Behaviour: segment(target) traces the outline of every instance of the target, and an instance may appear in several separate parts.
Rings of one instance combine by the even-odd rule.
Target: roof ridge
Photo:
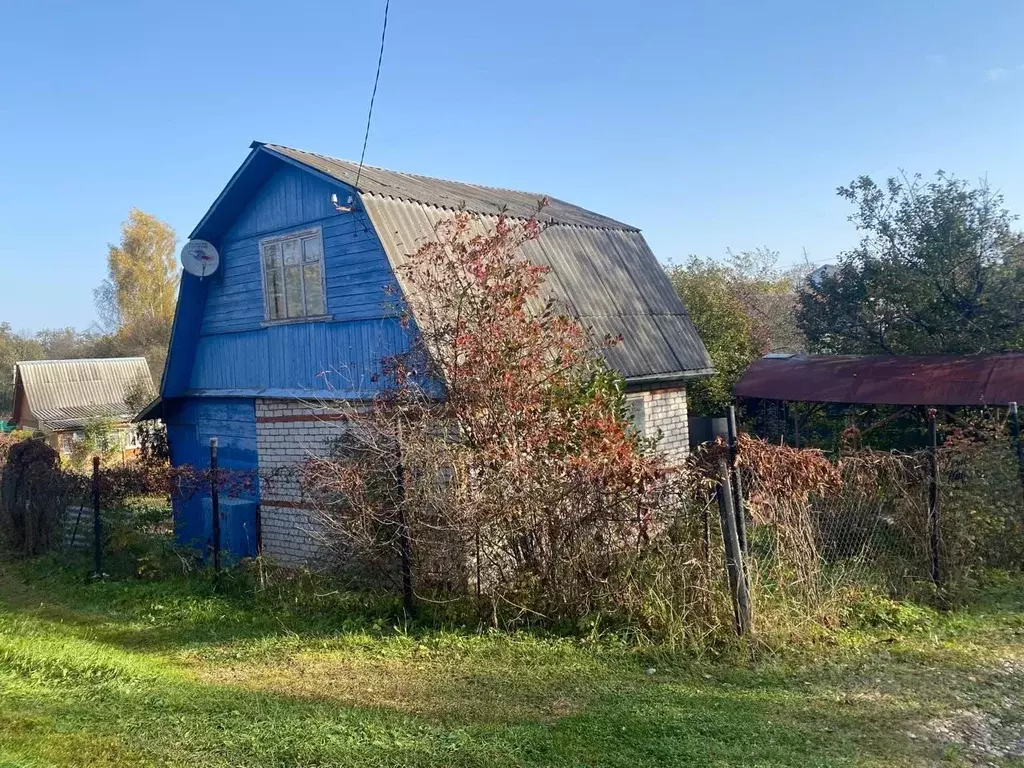
[[[547,194],[501,186],[495,186],[454,179],[450,179],[388,168],[363,163],[361,168],[376,170],[394,174],[398,174],[428,181],[447,183],[469,186],[482,189],[500,192],[507,192],[541,198],[557,199]],[[358,161],[337,157],[295,147],[289,147],[285,145],[268,144],[264,146],[293,150],[315,156],[328,161],[348,164],[358,166]],[[558,198],[558,200],[568,205],[574,205]]]
[[[118,357],[70,358],[29,360],[15,361],[15,365],[33,365],[37,364],[72,363],[120,362],[146,360],[145,356],[134,356],[130,357]]]
[[[369,172],[362,177],[368,183],[357,186],[351,176],[359,174],[359,164],[354,161],[279,144],[253,142],[253,148],[263,148],[288,160],[308,167],[355,189],[360,196],[368,194],[408,202],[430,205],[447,210],[459,210],[460,207],[438,204],[437,199],[457,199],[463,194],[466,209],[476,213],[497,215],[502,204],[510,209],[509,216],[519,219],[529,219],[525,212],[539,206],[540,201],[546,199],[549,203],[547,216],[561,224],[572,225],[607,231],[642,231],[637,227],[552,195],[425,175],[364,164],[362,168]],[[417,194],[417,190],[421,191],[434,187],[433,194]],[[495,210],[478,210],[482,199],[486,208]],[[539,209],[543,218],[545,209]]]

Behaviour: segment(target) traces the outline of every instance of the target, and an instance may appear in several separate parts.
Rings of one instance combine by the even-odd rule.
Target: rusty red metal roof
[[[735,387],[736,396],[741,397],[796,401],[871,404],[949,406],[1005,405],[1011,402],[1024,402],[1024,352],[970,356],[831,356],[769,355],[751,364]]]

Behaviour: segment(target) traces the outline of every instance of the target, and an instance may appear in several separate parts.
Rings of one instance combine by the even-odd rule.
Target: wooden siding
[[[273,173],[248,203],[224,235],[222,242],[226,243],[301,225],[307,222],[345,215],[336,210],[331,200],[331,195],[336,193],[343,202],[341,185],[334,185],[294,167],[284,166]]]
[[[161,384],[161,394],[164,399],[180,396],[187,388],[193,369],[205,305],[209,280],[202,280],[185,272],[181,278],[167,361]]]
[[[381,376],[381,357],[408,349],[407,332],[394,317],[372,320],[271,325],[258,330],[203,336],[199,341],[190,386],[190,390],[308,390],[322,392],[331,391],[342,397],[356,397],[376,392],[383,380]]]
[[[192,297],[200,312],[179,305],[178,324],[190,334],[192,346],[176,329],[174,346],[180,344],[180,355],[172,349],[173,369],[165,383],[164,395],[179,396],[187,391],[216,396],[218,391],[330,391],[352,397],[371,395],[380,389],[380,359],[408,348],[408,332],[400,326],[392,307],[395,279],[383,247],[365,213],[336,212],[330,195],[346,201],[350,189],[284,163],[258,188],[220,240],[221,270],[203,282],[202,297]],[[322,230],[328,321],[270,324],[265,321],[260,242],[263,238],[316,227]]]
[[[210,281],[201,333],[205,335],[259,329],[265,321],[262,276],[259,245],[262,238],[295,230],[319,227],[323,234],[327,313],[335,320],[358,320],[385,317],[390,297],[385,286],[395,286],[394,276],[379,240],[364,215],[360,213],[310,221],[225,243],[221,248],[223,268],[219,276]]]
[[[209,439],[217,436],[219,466],[225,469],[255,472],[258,468],[256,437],[255,404],[252,399],[233,399],[212,398],[180,400],[169,404],[165,417],[173,466],[192,466],[201,471],[209,469]],[[209,496],[209,492],[200,487],[196,492],[176,496],[173,503],[176,541],[181,545],[205,551],[209,544],[210,522],[204,511],[204,502]],[[259,489],[258,484],[247,496],[258,501]]]

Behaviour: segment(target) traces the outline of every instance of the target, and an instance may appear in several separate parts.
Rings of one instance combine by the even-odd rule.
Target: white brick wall
[[[329,454],[333,442],[344,433],[346,422],[337,418],[349,405],[313,404],[290,400],[256,399],[258,461],[261,478],[261,513],[263,554],[288,565],[314,565],[320,550],[319,528],[313,510],[301,507],[309,501],[303,494],[300,481],[300,468],[309,457]],[[274,501],[284,502],[290,506],[275,506]]]
[[[302,507],[310,501],[304,497],[300,482],[300,468],[310,456],[325,455],[331,450],[332,443],[345,433],[346,421],[336,418],[352,406],[344,403],[320,405],[291,400],[256,399],[258,461],[261,478],[261,513],[263,554],[288,565],[312,565],[318,559],[320,535],[314,511]],[[636,405],[643,404],[645,437],[660,437],[659,445],[671,462],[682,461],[689,454],[686,393],[684,387],[648,391],[630,396]],[[276,506],[274,501],[284,502],[289,506]]]
[[[671,389],[660,389],[642,392],[644,412],[644,435],[649,438],[661,437],[658,445],[671,463],[683,461],[689,454],[688,416],[686,391],[683,386]],[[635,397],[639,400],[642,393],[636,393]]]

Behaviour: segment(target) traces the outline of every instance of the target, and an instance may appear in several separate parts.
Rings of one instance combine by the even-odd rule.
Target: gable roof
[[[548,224],[538,239],[524,245],[524,256],[551,269],[548,279],[549,289],[598,337],[622,335],[623,342],[604,351],[608,363],[630,381],[671,381],[714,373],[710,358],[683,305],[639,230],[634,227],[552,197],[537,217]],[[380,239],[393,268],[399,266],[425,242],[434,237],[436,223],[456,210],[467,210],[486,219],[503,213],[521,219],[536,215],[542,195],[449,181],[363,166],[356,192]],[[253,143],[254,153],[265,152],[355,189],[359,164],[278,145]]]
[[[43,426],[56,430],[79,428],[92,418],[107,418],[129,421],[135,412],[125,401],[130,394],[141,383],[152,390],[152,381],[148,365],[144,357],[125,358],[27,361],[15,363],[15,411],[24,421],[26,409]]]

